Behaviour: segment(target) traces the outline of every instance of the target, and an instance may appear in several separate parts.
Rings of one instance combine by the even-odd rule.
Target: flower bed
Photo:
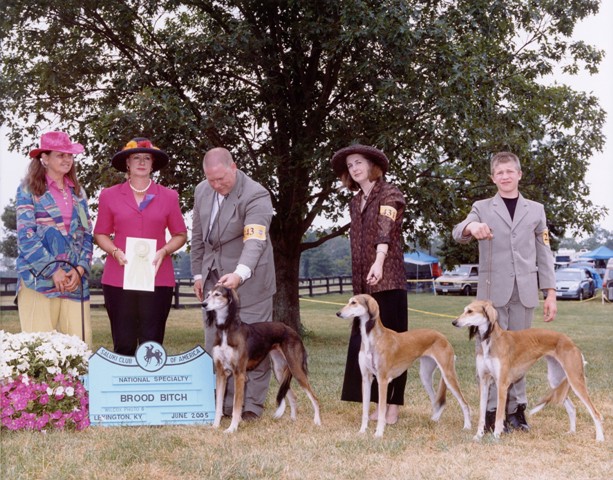
[[[91,352],[85,343],[76,337],[55,332],[44,332],[11,334],[0,330],[0,425],[2,429],[17,430],[22,429],[31,430],[62,429],[66,428],[80,430],[89,426],[88,393],[78,377],[87,373],[88,362]]]

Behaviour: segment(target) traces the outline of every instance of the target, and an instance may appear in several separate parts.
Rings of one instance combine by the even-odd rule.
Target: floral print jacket
[[[58,297],[81,300],[80,289],[62,294],[56,290],[51,277],[58,268],[69,271],[72,267],[63,261],[83,267],[85,271],[83,279],[83,300],[89,299],[89,289],[87,278],[89,274],[93,251],[92,224],[85,195],[78,197],[71,188],[73,207],[69,231],[67,231],[60,211],[52,195],[48,190],[40,197],[33,194],[26,185],[21,184],[17,190],[16,208],[18,247],[17,269],[20,280],[28,287],[51,298]]]

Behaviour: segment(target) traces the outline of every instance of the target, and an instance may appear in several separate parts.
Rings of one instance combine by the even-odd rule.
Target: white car
[[[434,283],[436,292],[438,294],[443,294],[454,293],[464,295],[476,294],[478,282],[478,265],[474,264],[463,264],[465,265],[460,265],[450,271],[445,271],[443,275],[437,278]]]

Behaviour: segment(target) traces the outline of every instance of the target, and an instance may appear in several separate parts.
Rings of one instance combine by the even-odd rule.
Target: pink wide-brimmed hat
[[[39,143],[39,148],[34,149],[28,154],[32,158],[37,158],[42,152],[55,151],[72,154],[78,154],[84,151],[83,145],[79,143],[72,143],[67,133],[56,131],[52,132],[48,132],[41,135]]]

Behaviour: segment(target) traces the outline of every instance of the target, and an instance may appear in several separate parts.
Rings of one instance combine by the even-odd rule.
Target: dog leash
[[[493,241],[493,235],[492,238],[488,239],[489,244],[488,261],[488,273],[486,281],[487,288],[486,293],[486,299],[491,301],[491,286],[492,264],[492,255],[493,249],[492,245]]]

